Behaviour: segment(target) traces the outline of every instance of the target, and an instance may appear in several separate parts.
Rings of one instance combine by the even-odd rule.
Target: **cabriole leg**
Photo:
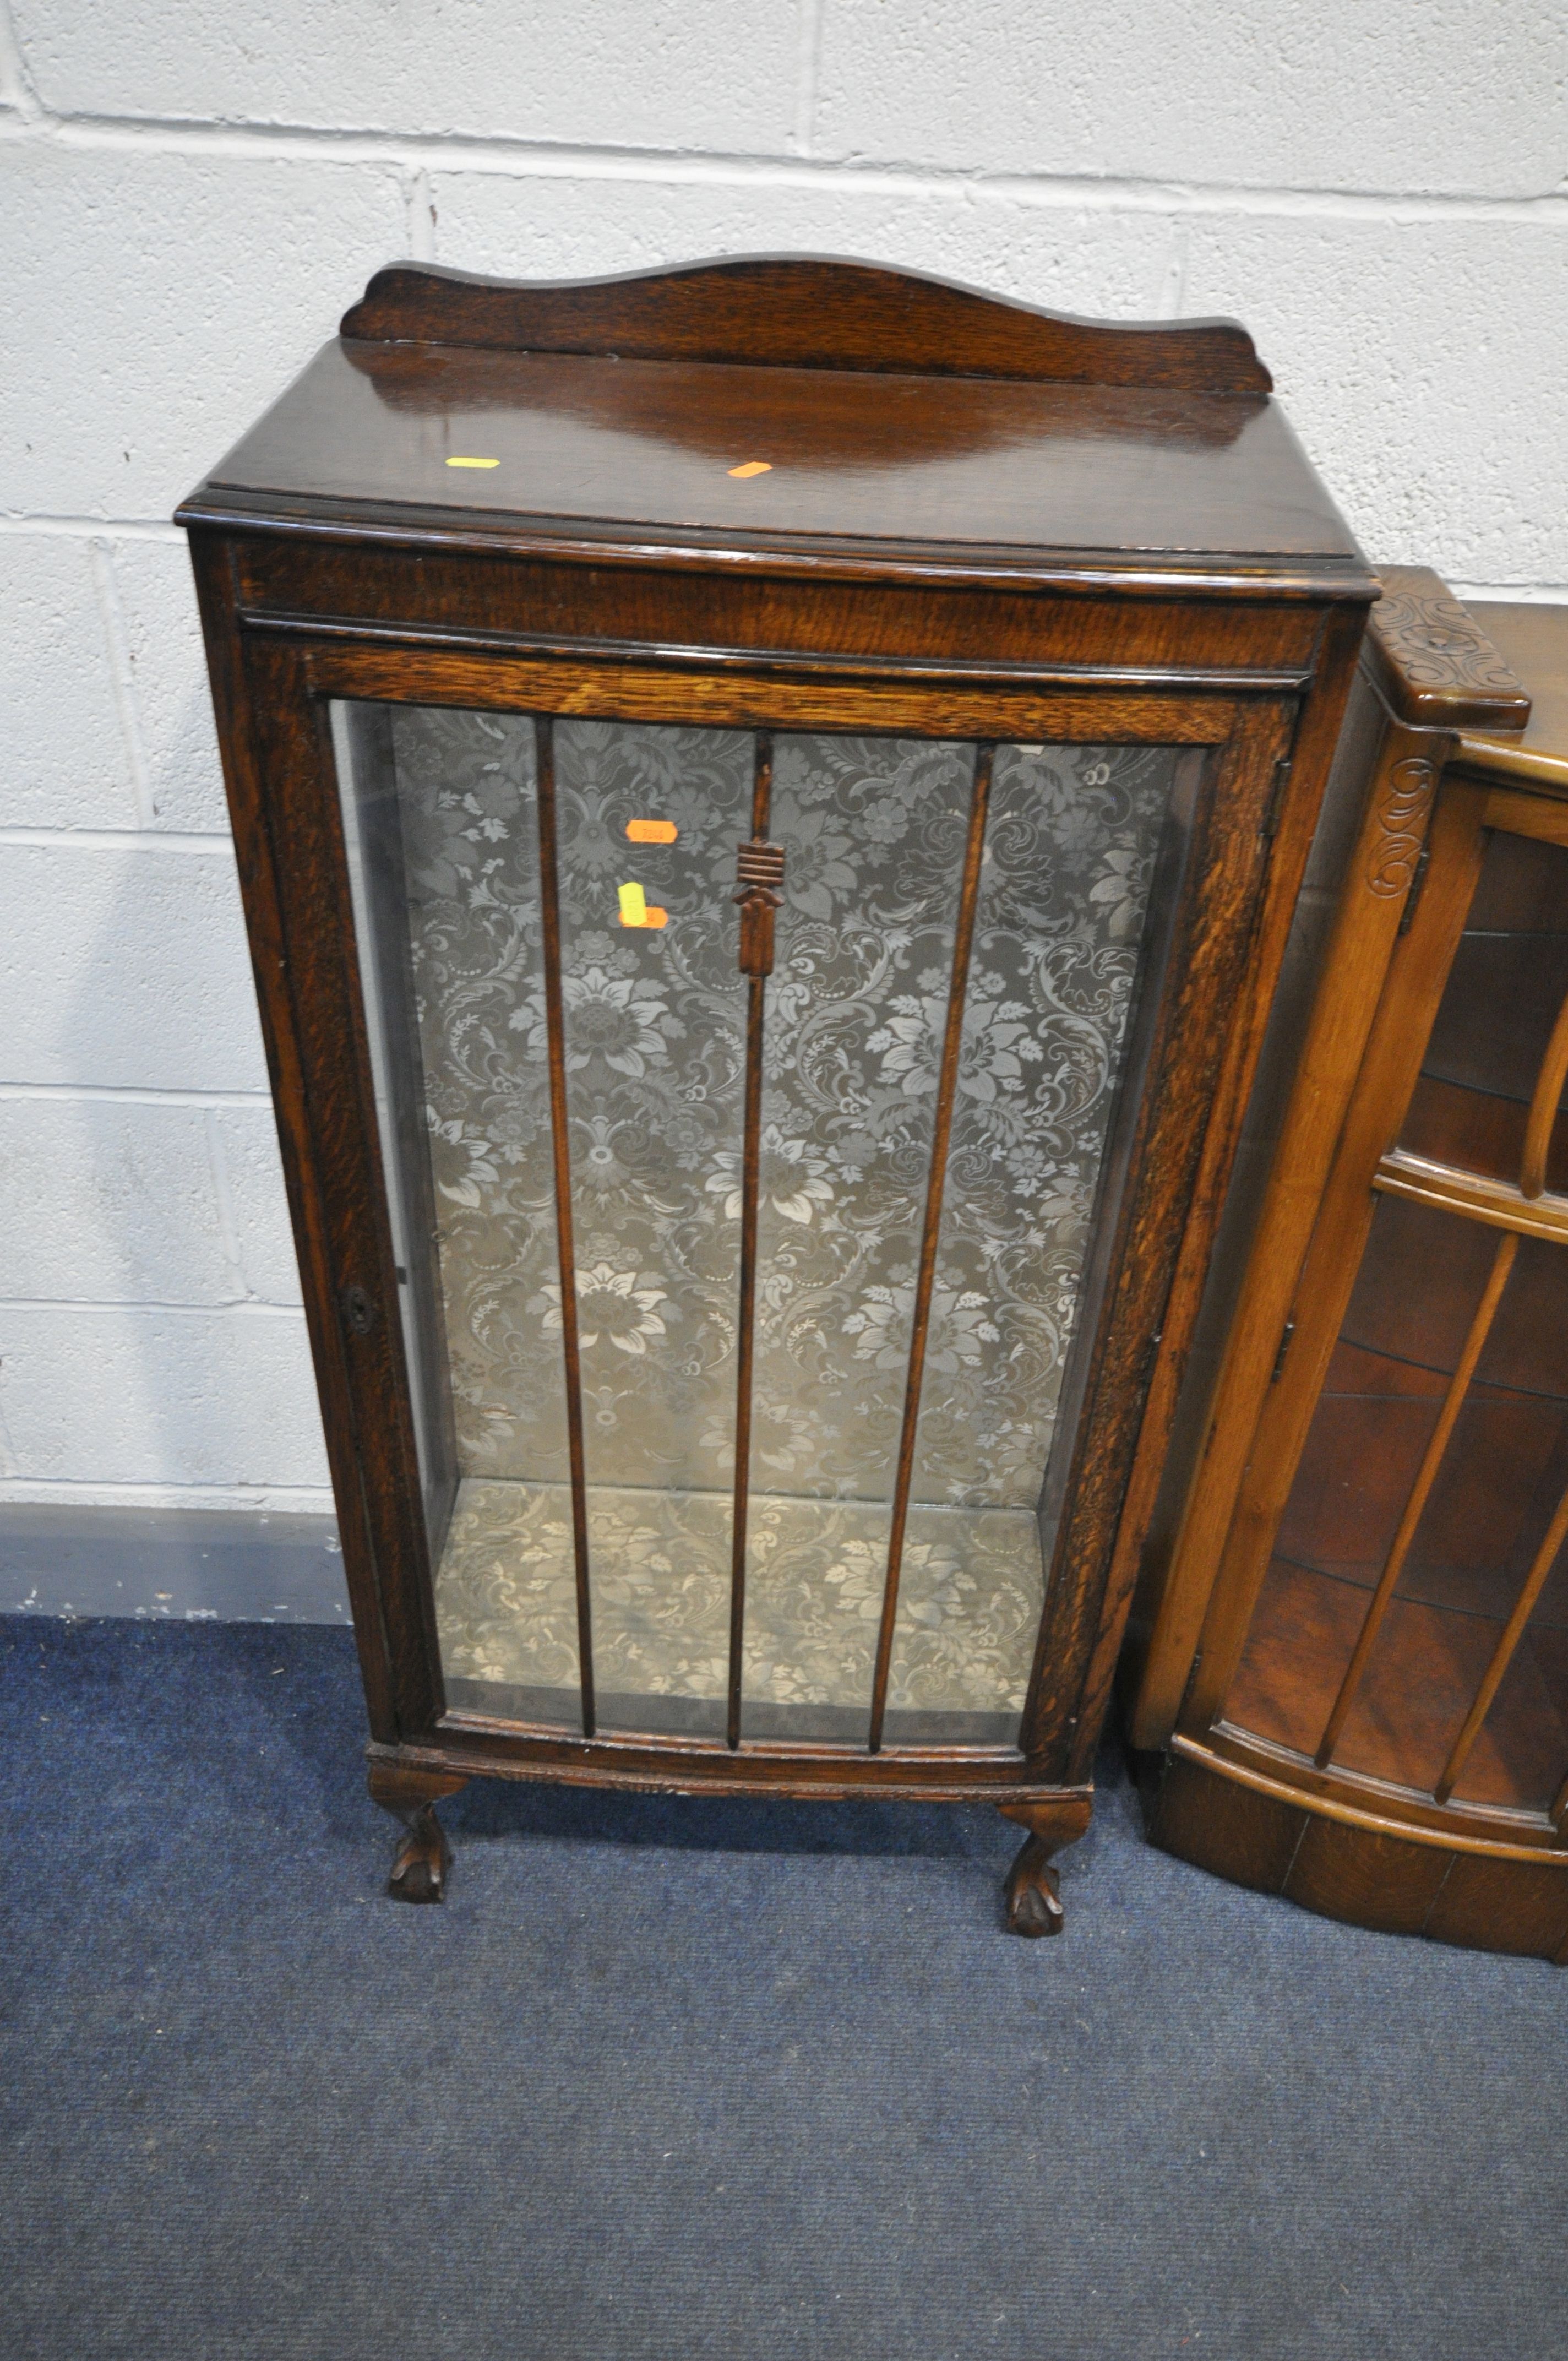
[[[1059,1935],[1065,1924],[1057,1875],[1050,1863],[1054,1854],[1086,1833],[1091,1809],[1091,1797],[1076,1794],[1053,1802],[1002,1806],[1003,1816],[1025,1826],[1031,1832],[1014,1861],[1005,1884],[1006,1922],[1010,1931],[1031,1938]]]
[[[459,1791],[467,1782],[463,1775],[372,1759],[367,1773],[370,1796],[402,1823],[407,1833],[396,1854],[387,1890],[391,1897],[412,1903],[439,1903],[444,1899],[452,1850],[433,1810],[437,1801]]]

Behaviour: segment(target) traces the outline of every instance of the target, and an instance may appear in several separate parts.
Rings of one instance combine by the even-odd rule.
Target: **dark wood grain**
[[[477,285],[421,271],[379,281],[349,326],[181,513],[192,533],[251,936],[380,1783],[414,1815],[402,1890],[440,1891],[446,1864],[430,1783],[495,1774],[652,1791],[991,1800],[1029,1828],[1008,1905],[1020,1932],[1059,1925],[1049,1854],[1089,1824],[1089,1767],[1250,1077],[1375,582],[1274,407],[1245,337],[1204,324],[1133,331],[1060,322],[901,274],[783,262],[554,291]],[[737,1712],[744,1630],[745,1490],[738,1498],[729,1731],[605,1730],[586,1686],[584,1731],[475,1709],[470,1686],[444,1686],[344,841],[326,715],[331,698],[535,715],[546,850],[552,717],[735,729],[1176,748],[1176,796],[1150,898],[1147,938],[1043,1514],[1056,1551],[1021,1744],[915,1744],[889,1713],[878,1745],[749,1736]],[[743,874],[740,942],[761,1012],[770,915]],[[581,1664],[591,1683],[581,1451],[573,1466]],[[1414,805],[1409,781],[1389,805],[1390,865]],[[939,1152],[927,1189],[928,1233],[942,1202]],[[563,1306],[573,1302],[570,1241],[562,1257]]]
[[[1365,599],[1368,575],[1354,542],[1300,458],[1277,408],[1267,400],[748,368],[339,344],[328,345],[269,414],[218,467],[191,512],[215,498],[364,504],[367,519],[435,511],[450,530],[502,533],[521,515],[585,539],[618,532],[668,544],[724,543],[762,552],[926,544],[1039,574],[1056,553],[1097,552],[1101,568],[1248,563],[1262,578],[1283,562],[1333,589]],[[447,464],[475,456],[496,462],[480,470]],[[751,461],[768,472],[736,476]]]
[[[741,1194],[737,1314],[737,1347],[727,1716],[727,1742],[733,1751],[740,1742],[758,1259],[758,1221],[767,977],[773,967],[774,914],[780,896],[768,883],[749,883],[735,896],[741,904],[738,961],[748,980],[741,1159]],[[750,867],[763,878],[783,865],[755,856],[777,851],[768,841],[773,778],[772,733],[759,730],[754,739]]]
[[[1555,1960],[1568,1938],[1568,1858],[1539,1868],[1468,1854],[1456,1855],[1429,1913],[1423,1931],[1435,1939],[1467,1947]]]
[[[1444,1843],[1442,1829],[1429,1827],[1420,1841],[1379,1810],[1339,1813],[1333,1819],[1316,1817],[1281,1777],[1197,1753],[1186,1749],[1168,1764],[1151,1804],[1151,1838],[1169,1851],[1242,1883],[1277,1893],[1331,1916],[1481,1949],[1559,1960],[1568,1933],[1568,1854],[1472,1835]]]
[[[385,342],[422,342],[518,350],[884,372],[1052,379],[1089,385],[1165,387],[1224,393],[1268,393],[1272,382],[1244,328],[1229,320],[1115,324],[1051,313],[923,274],[852,261],[795,255],[715,259],[673,269],[575,282],[508,282],[430,264],[396,263],[378,271],[340,324],[345,338]]]
[[[1277,773],[1298,719],[1293,708],[1259,702],[1249,708],[1230,744],[1203,767],[1181,834],[1168,842],[1169,874],[1157,884],[1142,993],[1131,1030],[1128,1067],[1142,1087],[1126,1091],[1106,1159],[1097,1225],[1083,1279],[1081,1319],[1062,1389],[1061,1419],[1079,1448],[1052,1456],[1058,1490],[1041,1521],[1055,1535],[1046,1606],[1024,1718],[1024,1747],[1069,1781],[1081,1776],[1105,1708],[1132,1588],[1132,1532],[1152,1508],[1153,1480],[1138,1488],[1138,1520],[1123,1527],[1151,1384],[1162,1360],[1179,1369],[1190,1335],[1223,1184],[1234,1156],[1245,1082],[1256,1050],[1262,1013],[1249,997],[1245,944],[1236,930],[1240,910],[1255,906],[1272,849],[1265,829]],[[1206,1146],[1212,1149],[1212,1194],[1194,1204]],[[1174,1305],[1173,1288],[1185,1259],[1196,1281]],[[1283,935],[1250,981],[1272,980]],[[1308,773],[1314,812],[1326,769]],[[1242,1050],[1227,1073],[1227,1054],[1238,1042]]]
[[[1029,1834],[1011,1866],[1003,1894],[1005,1923],[1011,1932],[1031,1938],[1054,1937],[1064,1931],[1065,1916],[1060,1900],[1058,1877],[1051,1864],[1055,1854],[1086,1832],[1090,1816],[1078,1798],[1069,1796],[1025,1805],[1003,1805],[1003,1815],[1028,1828]]]
[[[1245,1470],[1258,1404],[1280,1376],[1299,1326],[1294,1298],[1317,1207],[1368,1032],[1378,990],[1409,902],[1383,895],[1391,805],[1398,799],[1398,833],[1425,832],[1435,779],[1425,734],[1394,725],[1373,679],[1364,641],[1361,664],[1334,761],[1330,839],[1319,855],[1338,900],[1322,950],[1319,989],[1309,961],[1288,961],[1285,998],[1266,997],[1268,1034],[1260,1077],[1245,1117],[1256,1148],[1273,1148],[1272,1163],[1258,1179],[1259,1155],[1225,1202],[1225,1260],[1201,1299],[1201,1355],[1167,1413],[1171,1442],[1151,1519],[1150,1546],[1135,1571],[1139,1591],[1121,1669],[1132,1743],[1147,1753],[1166,1744],[1177,1722]],[[1405,783],[1414,758],[1429,774],[1425,802],[1416,807]],[[1315,925],[1310,903],[1299,909],[1303,930]]]
[[[983,686],[1283,692],[1301,689],[1313,676],[1320,620],[1292,597],[1266,604],[1239,594],[1234,603],[1149,585],[1134,593],[1124,572],[1102,566],[1058,593],[994,582],[980,566],[890,548],[850,562],[818,546],[806,555],[739,551],[717,543],[698,552],[620,553],[557,544],[548,533],[517,533],[519,551],[455,552],[427,515],[415,546],[390,545],[361,529],[349,548],[334,539],[243,536],[233,546],[238,604],[247,622],[325,635],[351,629],[356,639],[411,649],[440,647],[554,658],[587,657],[840,681],[851,686],[905,679]]]
[[[597,1722],[576,1268],[574,1230],[563,987],[553,717],[535,716],[535,729],[541,913],[558,1278],[561,1293],[563,1359],[578,1643],[578,1679],[583,1734],[592,1739]]]
[[[433,1807],[440,1799],[460,1791],[467,1782],[456,1773],[425,1770],[372,1757],[367,1781],[371,1797],[401,1822],[406,1832],[394,1859],[387,1888],[392,1898],[413,1904],[435,1904],[444,1901],[452,1852]]]

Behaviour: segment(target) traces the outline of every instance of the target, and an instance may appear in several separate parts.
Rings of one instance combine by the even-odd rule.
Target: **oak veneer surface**
[[[1518,752],[1552,758],[1568,769],[1568,618],[1561,605],[1470,601],[1476,621],[1529,687],[1532,703],[1530,719],[1521,731],[1466,731],[1464,741],[1465,757],[1486,746],[1494,749],[1500,767]]]
[[[326,346],[279,402],[212,473],[206,491],[446,510],[470,524],[530,515],[785,543],[801,536],[1012,547],[1036,560],[1042,548],[1288,558],[1364,574],[1359,553],[1277,408],[1266,397],[674,361],[634,361],[571,354],[498,352],[428,345],[367,345],[339,339]],[[449,458],[495,458],[493,468],[449,467]],[[768,471],[738,479],[729,470],[756,461]]]

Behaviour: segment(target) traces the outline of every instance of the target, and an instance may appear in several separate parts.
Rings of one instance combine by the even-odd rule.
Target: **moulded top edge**
[[[1366,605],[1380,597],[1379,580],[1361,558],[1275,559],[1223,553],[1179,554],[878,544],[831,538],[795,541],[592,529],[571,518],[477,514],[463,518],[407,503],[339,503],[234,492],[214,484],[195,489],[173,515],[179,525],[335,544],[599,566],[641,566],[778,577],[973,588],[994,587],[1065,595]]]

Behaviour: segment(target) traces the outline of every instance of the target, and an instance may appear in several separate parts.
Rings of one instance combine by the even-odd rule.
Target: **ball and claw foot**
[[[435,1801],[460,1790],[467,1783],[462,1775],[422,1769],[373,1757],[369,1764],[368,1784],[371,1797],[402,1822],[406,1833],[395,1857],[387,1890],[390,1897],[414,1905],[443,1902],[452,1857],[449,1843],[434,1812]]]
[[[1065,1923],[1056,1872],[1049,1866],[1049,1850],[1039,1837],[1031,1835],[1021,1849],[1008,1875],[1005,1892],[1007,1926],[1012,1932],[1030,1938],[1060,1935]]]
[[[1065,1926],[1057,1873],[1050,1865],[1053,1854],[1084,1836],[1090,1824],[1093,1802],[1091,1787],[1062,1790],[1000,1807],[1004,1817],[1023,1826],[1029,1833],[1012,1866],[1005,1887],[1005,1922],[1010,1932],[1034,1938],[1060,1935]]]
[[[406,1837],[397,1851],[388,1884],[388,1894],[393,1898],[414,1904],[440,1903],[444,1899],[446,1876],[451,1861],[451,1849],[432,1806],[425,1806],[411,1817]]]

